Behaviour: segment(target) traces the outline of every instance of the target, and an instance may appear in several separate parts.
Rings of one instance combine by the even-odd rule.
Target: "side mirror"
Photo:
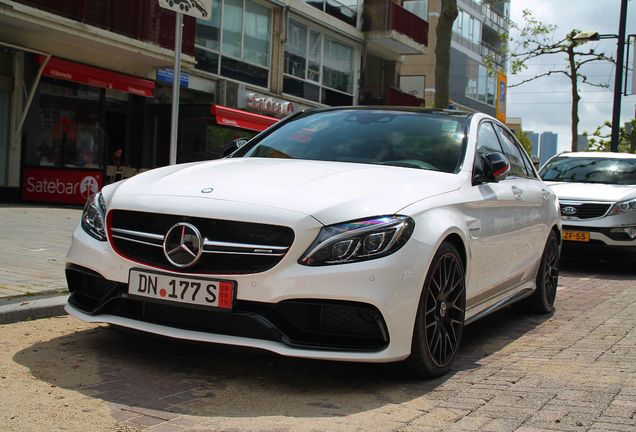
[[[497,152],[482,154],[485,168],[485,176],[491,181],[498,182],[506,178],[510,174],[511,166],[509,160],[504,154]]]

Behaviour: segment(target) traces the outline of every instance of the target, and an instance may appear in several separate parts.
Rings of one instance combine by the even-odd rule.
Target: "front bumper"
[[[636,224],[632,225],[618,226],[597,226],[587,223],[573,223],[570,221],[564,221],[562,226],[564,232],[570,231],[583,232],[589,233],[589,242],[573,241],[564,241],[565,246],[576,244],[581,247],[587,245],[599,247],[626,248],[636,248],[636,238],[632,238],[622,229],[625,227],[636,227]]]
[[[180,305],[168,306],[127,298],[127,280],[130,267],[153,269],[130,261],[114,253],[107,242],[98,242],[78,227],[74,232],[72,245],[67,258],[67,278],[71,295],[66,309],[71,314],[88,322],[104,322],[133,329],[176,338],[264,349],[287,356],[346,361],[386,362],[404,359],[410,354],[413,326],[427,266],[432,256],[432,247],[412,239],[395,254],[375,260],[351,264],[319,267],[308,267],[297,264],[293,250],[273,269],[261,273],[244,275],[214,276],[237,281],[237,302],[232,313],[190,309]]]

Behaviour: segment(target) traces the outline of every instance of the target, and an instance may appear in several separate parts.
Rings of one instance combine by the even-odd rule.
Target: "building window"
[[[356,28],[358,15],[357,10],[357,0],[305,0],[306,3],[321,10],[330,15]]]
[[[491,106],[495,106],[496,82],[494,74],[488,72],[486,67],[468,58],[467,71],[467,83],[465,93],[466,96],[480,101]]]
[[[476,18],[461,9],[458,16],[453,24],[453,32],[460,36],[467,41],[477,45],[481,44],[481,27],[482,23]]]
[[[197,20],[196,38],[195,43],[196,68],[219,75],[268,88],[270,61],[271,27],[271,10],[251,0],[212,0],[212,12],[210,20]]]
[[[353,70],[354,48],[312,29],[301,23],[289,19],[288,32],[288,37],[285,47],[284,86],[283,91],[289,94],[329,105],[353,105],[353,95],[354,75]]]
[[[428,6],[429,0],[403,0],[402,4],[403,8],[414,14],[423,20],[428,21]]]

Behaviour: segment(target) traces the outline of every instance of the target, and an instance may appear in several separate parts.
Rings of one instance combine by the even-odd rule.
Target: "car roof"
[[[636,158],[636,154],[627,153],[611,152],[566,152],[556,155],[559,157],[590,158],[608,158],[617,159],[615,158],[624,159],[632,159]]]
[[[344,110],[358,110],[381,111],[393,111],[408,112],[423,113],[443,115],[465,118],[466,120],[476,113],[455,110],[407,106],[390,106],[372,105],[370,106],[341,106],[337,107],[315,108],[308,110],[314,112],[322,112]]]

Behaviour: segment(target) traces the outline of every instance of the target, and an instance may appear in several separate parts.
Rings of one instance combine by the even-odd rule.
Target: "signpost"
[[[211,11],[211,0],[159,0],[159,6],[176,12],[175,37],[175,56],[173,72],[173,82],[172,107],[169,165],[176,165],[178,128],[179,100],[180,85],[175,83],[174,77],[181,77],[181,58],[182,38],[183,14],[206,20],[210,19]]]

